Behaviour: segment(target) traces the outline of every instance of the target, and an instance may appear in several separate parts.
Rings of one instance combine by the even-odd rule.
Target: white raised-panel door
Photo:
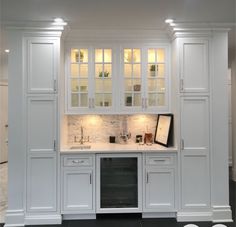
[[[204,39],[182,39],[180,46],[180,62],[181,66],[180,77],[180,92],[190,92],[205,93],[209,91],[209,60],[208,40]]]
[[[34,155],[29,155],[27,163],[27,187],[26,194],[27,208],[27,212],[35,212],[50,211],[55,212],[57,207],[56,205],[57,199],[57,191],[56,187],[57,183],[57,176],[56,169],[57,171],[56,162],[57,164],[56,158],[56,154],[42,154],[44,155],[32,154]]]
[[[57,130],[56,117],[56,96],[37,96],[33,97],[28,97],[28,105],[27,110],[28,108],[27,125],[27,137],[28,135],[27,146],[28,152],[54,152],[56,149],[56,134]]]
[[[57,89],[57,82],[56,80],[58,72],[57,68],[58,62],[58,39],[40,38],[28,38],[26,43],[27,47],[26,57],[27,61],[27,87],[29,93],[54,93]]]
[[[181,168],[181,180],[182,178],[181,187],[181,201],[182,209],[198,209],[208,208],[210,204],[210,197],[209,156],[209,106],[207,97],[182,97],[181,100]]]
[[[93,203],[93,171],[91,170],[64,170],[63,181],[63,207],[64,213],[89,213],[93,211],[94,210]]]
[[[146,171],[146,175],[145,196],[145,209],[150,211],[150,209],[154,211],[173,211],[175,206],[175,198],[174,194],[175,190],[174,177],[174,169],[165,168],[161,169],[153,168],[147,168]]]

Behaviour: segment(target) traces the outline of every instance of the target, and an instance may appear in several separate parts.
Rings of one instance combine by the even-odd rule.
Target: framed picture
[[[167,147],[171,145],[172,145],[172,138],[173,118],[173,114],[159,114],[157,119],[157,123],[155,135],[154,141],[157,143]]]

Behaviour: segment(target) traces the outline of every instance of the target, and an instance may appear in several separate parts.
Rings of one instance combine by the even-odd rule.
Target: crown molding
[[[45,22],[39,21],[24,21],[18,22],[14,21],[9,21],[7,22],[3,22],[2,25],[5,30],[14,30],[31,31],[61,31],[61,32],[65,30],[65,27],[61,26],[59,26],[53,25],[53,22],[51,21],[43,21]]]
[[[191,36],[198,37],[207,37],[211,36],[213,32],[228,32],[232,29],[236,27],[236,23],[185,23],[176,22],[174,27],[169,26],[167,29],[168,33],[172,39],[172,40],[176,38],[183,37],[193,37]]]
[[[144,41],[154,42],[158,41],[163,42],[170,41],[170,37],[166,31],[165,30],[149,29],[72,29],[70,30],[69,30],[66,36],[66,40],[70,42],[76,41],[77,40],[89,42],[96,41],[117,41],[115,40],[124,41],[135,40],[135,42]]]

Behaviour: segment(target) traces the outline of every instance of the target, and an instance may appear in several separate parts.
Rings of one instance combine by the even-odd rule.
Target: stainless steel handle
[[[93,97],[92,100],[92,108],[95,108],[94,99]]]
[[[89,98],[89,108],[91,108],[91,98]]]
[[[54,151],[56,151],[56,140],[54,140],[53,147],[54,147]]]
[[[181,139],[181,150],[184,150],[184,139]]]
[[[145,98],[145,106],[146,110],[148,106],[148,100],[149,99]]]
[[[148,185],[149,181],[149,174],[147,172],[146,177],[146,182]]]
[[[54,91],[58,90],[56,88],[56,84],[57,82],[55,78],[54,81],[54,86],[53,84],[54,88]]]
[[[72,163],[84,163],[84,160],[72,160]]]
[[[154,162],[165,162],[167,160],[163,159],[155,159]]]
[[[90,184],[92,184],[92,174],[90,172]]]

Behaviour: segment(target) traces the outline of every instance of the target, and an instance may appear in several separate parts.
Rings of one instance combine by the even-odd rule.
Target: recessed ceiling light
[[[59,23],[63,23],[65,21],[63,19],[58,17],[59,18],[55,18],[54,21],[54,22]]]
[[[9,49],[5,49],[5,52],[8,53],[11,51]]]
[[[59,18],[55,18],[53,23],[52,24],[54,25],[63,26],[67,25],[67,21],[66,23],[62,18],[57,17]]]
[[[165,23],[169,23],[169,24],[174,22],[174,20],[169,18],[165,20]]]

